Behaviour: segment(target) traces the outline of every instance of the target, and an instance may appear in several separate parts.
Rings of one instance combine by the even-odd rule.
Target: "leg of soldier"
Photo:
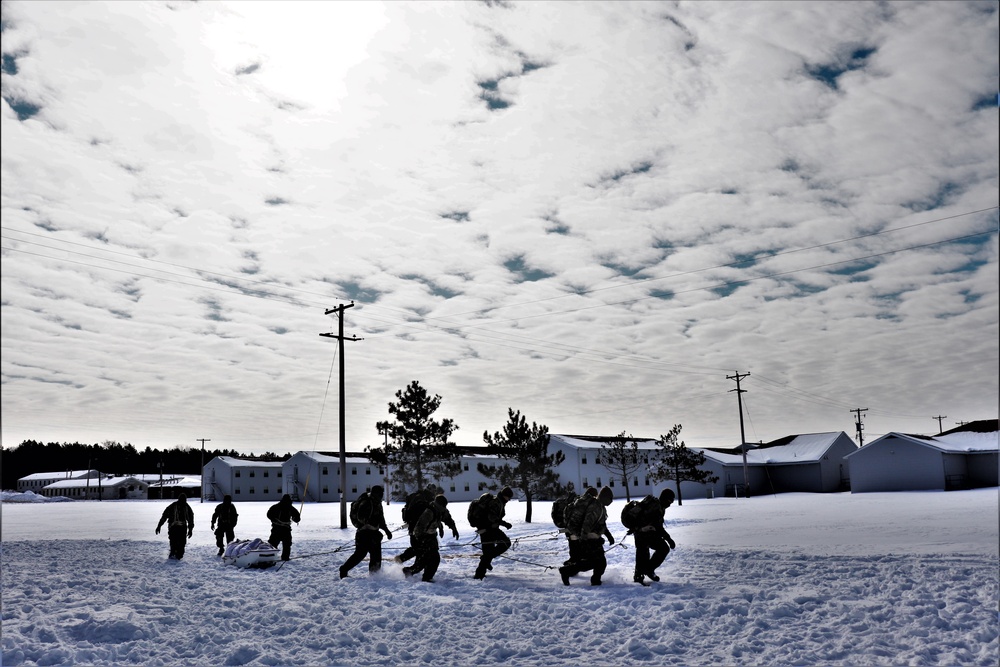
[[[660,535],[653,533],[650,539],[650,546],[655,550],[649,561],[645,574],[655,581],[659,579],[654,571],[661,565],[668,554],[670,549],[663,537]]]
[[[393,559],[395,562],[402,563],[416,556],[417,555],[416,538],[411,532],[409,536],[410,543],[407,548]]]
[[[182,526],[171,526],[168,530],[168,535],[171,547],[171,552],[174,556],[176,560],[181,560],[184,555],[186,543],[186,527]]]
[[[365,531],[371,534],[368,536],[369,544],[368,548],[369,556],[369,572],[372,573],[378,572],[381,568],[382,556],[381,544],[383,536],[380,531],[375,530],[373,531]]]
[[[426,582],[432,581],[440,564],[440,555],[437,537],[432,535],[429,539],[426,545],[426,550],[423,557],[424,565],[424,572],[422,580]]]
[[[215,530],[216,542],[217,547],[219,550],[218,555],[222,555],[224,551],[224,541],[223,543],[224,530],[221,526]]]
[[[415,560],[413,565],[408,567],[404,567],[403,571],[406,576],[411,576],[424,570],[426,563],[426,554],[427,550],[426,543],[426,536],[411,536],[413,546],[412,549],[415,553]]]
[[[346,577],[348,572],[360,563],[368,554],[367,543],[363,534],[370,531],[357,530],[355,537],[355,551],[340,568],[340,574],[341,578]]]
[[[234,527],[228,527],[225,532],[225,537],[226,541],[225,544],[229,544],[235,540],[235,531]]]
[[[650,546],[648,539],[650,533],[638,531],[634,533],[636,555],[635,560],[634,580],[640,582],[645,574],[647,574],[649,568],[650,554],[649,552]]]
[[[591,585],[601,585],[602,581],[602,577],[607,568],[607,562],[603,547],[603,542],[599,540],[594,540],[597,544],[592,557],[593,571],[591,578]]]

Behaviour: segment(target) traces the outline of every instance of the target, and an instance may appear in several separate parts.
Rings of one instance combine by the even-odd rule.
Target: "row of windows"
[[[321,466],[321,475],[329,475],[329,466]],[[351,471],[351,475],[358,475],[358,467],[352,467]],[[371,474],[371,468],[366,466],[364,474],[370,476]],[[384,475],[384,470],[380,467],[378,471],[378,475]],[[334,469],[335,470],[335,474],[339,474],[339,467]]]
[[[583,487],[587,488],[590,486],[588,478],[584,477],[582,481]],[[596,487],[600,488],[603,486],[601,477],[596,477]],[[608,486],[612,488],[616,487],[616,479],[612,478],[609,482]],[[638,477],[633,477],[632,486],[639,486],[639,482]],[[644,485],[648,487],[650,485],[649,478],[645,477]]]
[[[238,478],[241,477],[241,472],[238,468],[234,472],[234,477]],[[252,478],[255,477],[255,471],[250,469],[248,477]],[[269,477],[269,471],[264,469],[262,477],[266,478]],[[276,477],[281,478],[282,474],[280,469],[276,471]]]
[[[640,458],[644,464],[649,464],[649,455],[642,455]],[[581,454],[581,464],[587,464],[588,460],[587,454]],[[600,455],[595,455],[594,463],[600,465],[602,464]]]

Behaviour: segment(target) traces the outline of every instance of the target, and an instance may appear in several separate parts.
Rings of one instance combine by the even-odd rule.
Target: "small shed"
[[[877,439],[847,456],[850,469],[852,492],[902,491],[907,490],[953,490],[998,486],[998,435],[997,431],[984,433],[964,431],[932,436],[915,435],[892,432]]]

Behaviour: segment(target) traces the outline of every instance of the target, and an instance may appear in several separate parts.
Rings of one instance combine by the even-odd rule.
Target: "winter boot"
[[[562,581],[565,586],[570,586],[570,574],[566,566],[558,568],[559,573],[561,577]]]

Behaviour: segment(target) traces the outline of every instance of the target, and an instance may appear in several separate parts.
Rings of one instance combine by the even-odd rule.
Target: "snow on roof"
[[[197,487],[201,486],[201,477],[197,475],[188,475],[186,476],[164,476],[162,486],[158,478],[154,481],[149,480],[145,480],[149,486],[161,487]]]
[[[841,436],[842,432],[823,433],[796,435],[788,444],[758,449],[747,449],[747,465],[782,464],[795,464],[808,463],[820,461],[837,439]],[[701,448],[693,448],[703,452],[707,458],[723,464],[742,464],[743,456],[741,452],[731,454],[708,450]]]
[[[550,446],[562,444],[579,449],[600,450],[602,444],[606,446],[611,441],[616,438],[614,436],[605,438],[595,439],[585,439],[569,435],[550,434]],[[642,450],[652,450],[658,448],[657,440],[642,438],[635,438],[638,444],[638,448]]]
[[[890,432],[846,456],[852,456],[859,452],[866,451],[874,445],[888,439],[897,439],[916,444],[946,453],[984,453],[1000,451],[999,439],[1000,432],[985,433],[967,432],[957,432],[935,437],[927,436],[918,436],[894,432]]]
[[[292,458],[299,456],[304,456],[321,463],[332,463],[339,464],[339,456],[331,456],[312,451],[299,451]],[[369,459],[362,457],[347,456],[345,459],[346,463],[357,464],[374,464]]]
[[[99,478],[91,478],[89,481],[90,488],[95,491],[99,488],[114,487],[129,482],[137,482],[141,484],[146,484],[143,481],[133,476],[121,477],[106,477]],[[45,486],[45,490],[72,489],[86,487],[88,482],[87,478],[77,479],[61,480]],[[198,481],[196,485],[201,484]]]
[[[263,467],[280,468],[283,464],[283,462],[260,461],[240,459],[234,457],[222,456],[215,457],[231,467],[255,467],[259,468]]]
[[[97,471],[81,470],[75,471],[66,471],[46,472],[34,473],[20,478],[20,481],[26,481],[52,479],[68,479],[85,478],[89,473]]]

